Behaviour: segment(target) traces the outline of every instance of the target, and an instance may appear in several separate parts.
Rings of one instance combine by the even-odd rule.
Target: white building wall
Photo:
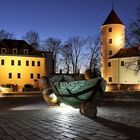
[[[140,58],[136,57],[133,57],[129,58],[123,58],[109,59],[109,63],[110,61],[112,65],[110,66],[112,67],[108,67],[108,75],[107,79],[109,79],[109,77],[112,77],[112,82],[109,82],[109,80],[107,80],[108,85],[109,84],[140,84],[140,71],[136,71],[138,65],[137,64],[137,60]],[[121,66],[121,62],[123,61],[124,62],[124,66]],[[128,63],[131,63],[131,66],[127,67]]]
[[[120,84],[140,84],[140,71],[136,71],[138,64],[137,66],[138,62],[137,64],[138,57],[133,57],[129,58],[120,58],[120,70],[119,68],[120,72]],[[121,66],[121,61],[124,61],[125,66]],[[129,63],[132,62],[131,64],[133,64],[127,68],[128,67],[126,67],[128,63]]]

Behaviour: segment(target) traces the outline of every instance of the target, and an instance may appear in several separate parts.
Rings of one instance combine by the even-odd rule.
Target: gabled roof
[[[106,19],[102,26],[104,25],[111,24],[120,24],[124,25],[118,16],[113,9],[112,9],[110,13]]]
[[[13,48],[18,48],[16,49],[21,48],[27,48],[31,50],[35,49],[34,48],[26,42],[24,40],[20,40],[8,39],[4,39],[0,41],[0,49],[1,47],[10,48],[8,47]]]
[[[33,48],[33,47],[23,40],[19,40],[9,39],[4,39],[0,41],[0,50],[2,48],[6,48],[6,54],[13,54],[12,50],[14,49],[12,48],[16,48],[18,50],[17,54],[22,55],[24,55],[24,49],[28,49],[29,52],[28,55],[42,56],[42,51],[37,50]]]
[[[140,56],[140,46],[136,47],[130,48],[123,48],[118,51],[115,55],[109,58],[109,59],[116,58],[122,58],[131,57],[135,57]]]

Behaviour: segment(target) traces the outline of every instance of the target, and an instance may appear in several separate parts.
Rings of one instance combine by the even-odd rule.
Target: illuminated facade
[[[52,73],[52,67],[53,69],[52,62],[52,54],[48,52],[45,52],[36,50],[31,46],[24,41],[22,40],[13,40],[5,39],[1,41],[0,42],[0,84],[3,88],[4,87],[7,85],[12,85],[16,91],[23,91],[24,86],[27,85],[31,85],[35,88],[40,89],[40,77],[43,76],[48,75]]]
[[[102,55],[101,60],[102,66],[101,71],[102,77],[106,80],[108,85],[116,85],[118,89],[119,87],[120,89],[120,85],[133,84],[140,84],[140,72],[136,72],[137,66],[140,65],[139,61],[140,51],[140,47],[130,48],[125,48],[125,26],[117,15],[113,9],[112,9],[110,13],[107,18],[103,24],[101,28],[101,53]],[[132,65],[128,67],[128,63],[129,65],[131,61],[133,63]],[[134,64],[135,62],[135,66]]]

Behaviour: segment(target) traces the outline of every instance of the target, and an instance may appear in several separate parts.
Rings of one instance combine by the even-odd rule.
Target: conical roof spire
[[[120,24],[125,25],[123,23],[113,9],[113,6],[112,9],[110,13],[106,19],[102,26],[104,25],[111,24]]]

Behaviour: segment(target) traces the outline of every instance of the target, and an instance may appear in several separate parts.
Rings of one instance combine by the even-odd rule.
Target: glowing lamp
[[[48,96],[44,90],[43,95],[43,97],[48,104],[53,104],[57,103],[58,100],[54,93],[53,93],[49,95]]]

